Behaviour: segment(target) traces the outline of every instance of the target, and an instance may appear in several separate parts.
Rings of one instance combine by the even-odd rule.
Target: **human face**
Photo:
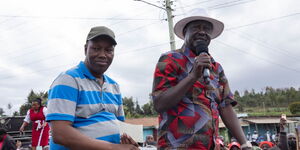
[[[37,110],[39,109],[40,105],[39,103],[34,101],[33,103],[32,101],[32,107],[31,105],[32,109]]]
[[[86,45],[85,46],[85,53],[86,57],[85,59],[85,63],[90,72],[96,77],[101,77],[103,74],[108,68],[112,62],[114,55],[114,46],[110,38],[103,36],[101,36],[89,41],[88,41]]]
[[[148,142],[153,142],[154,140],[153,136],[148,136],[147,139]]]
[[[200,20],[191,22],[189,24],[188,23],[184,30],[185,38],[185,45],[189,48],[195,52],[196,46],[200,43],[202,43],[207,46],[210,44],[211,39],[210,34],[212,33],[213,29],[213,25],[209,22],[203,20]]]

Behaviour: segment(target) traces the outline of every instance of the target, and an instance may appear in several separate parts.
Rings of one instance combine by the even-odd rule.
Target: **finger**
[[[210,56],[206,53],[202,53],[204,52],[200,53],[199,57],[200,56]]]
[[[138,147],[137,141],[136,143],[132,138],[133,137],[128,136],[128,138],[132,144]]]
[[[122,135],[121,138],[121,144],[126,144],[124,139],[124,135]]]

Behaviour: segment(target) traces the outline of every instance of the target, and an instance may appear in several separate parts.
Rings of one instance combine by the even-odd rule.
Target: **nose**
[[[102,49],[98,51],[97,56],[100,57],[106,57],[105,51],[106,50]]]

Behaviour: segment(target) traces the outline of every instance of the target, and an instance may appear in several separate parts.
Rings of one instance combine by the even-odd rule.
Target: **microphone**
[[[208,51],[208,46],[206,42],[204,41],[197,41],[196,48],[195,46],[196,54],[197,55],[199,55],[203,53],[208,54],[209,54]],[[203,70],[203,76],[205,83],[208,83],[209,82],[208,79],[210,75],[210,72],[208,68],[206,66]]]

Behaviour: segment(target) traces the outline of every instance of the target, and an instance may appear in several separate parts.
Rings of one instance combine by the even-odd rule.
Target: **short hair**
[[[42,99],[40,98],[36,98],[31,102],[37,102],[41,107],[42,105]]]

